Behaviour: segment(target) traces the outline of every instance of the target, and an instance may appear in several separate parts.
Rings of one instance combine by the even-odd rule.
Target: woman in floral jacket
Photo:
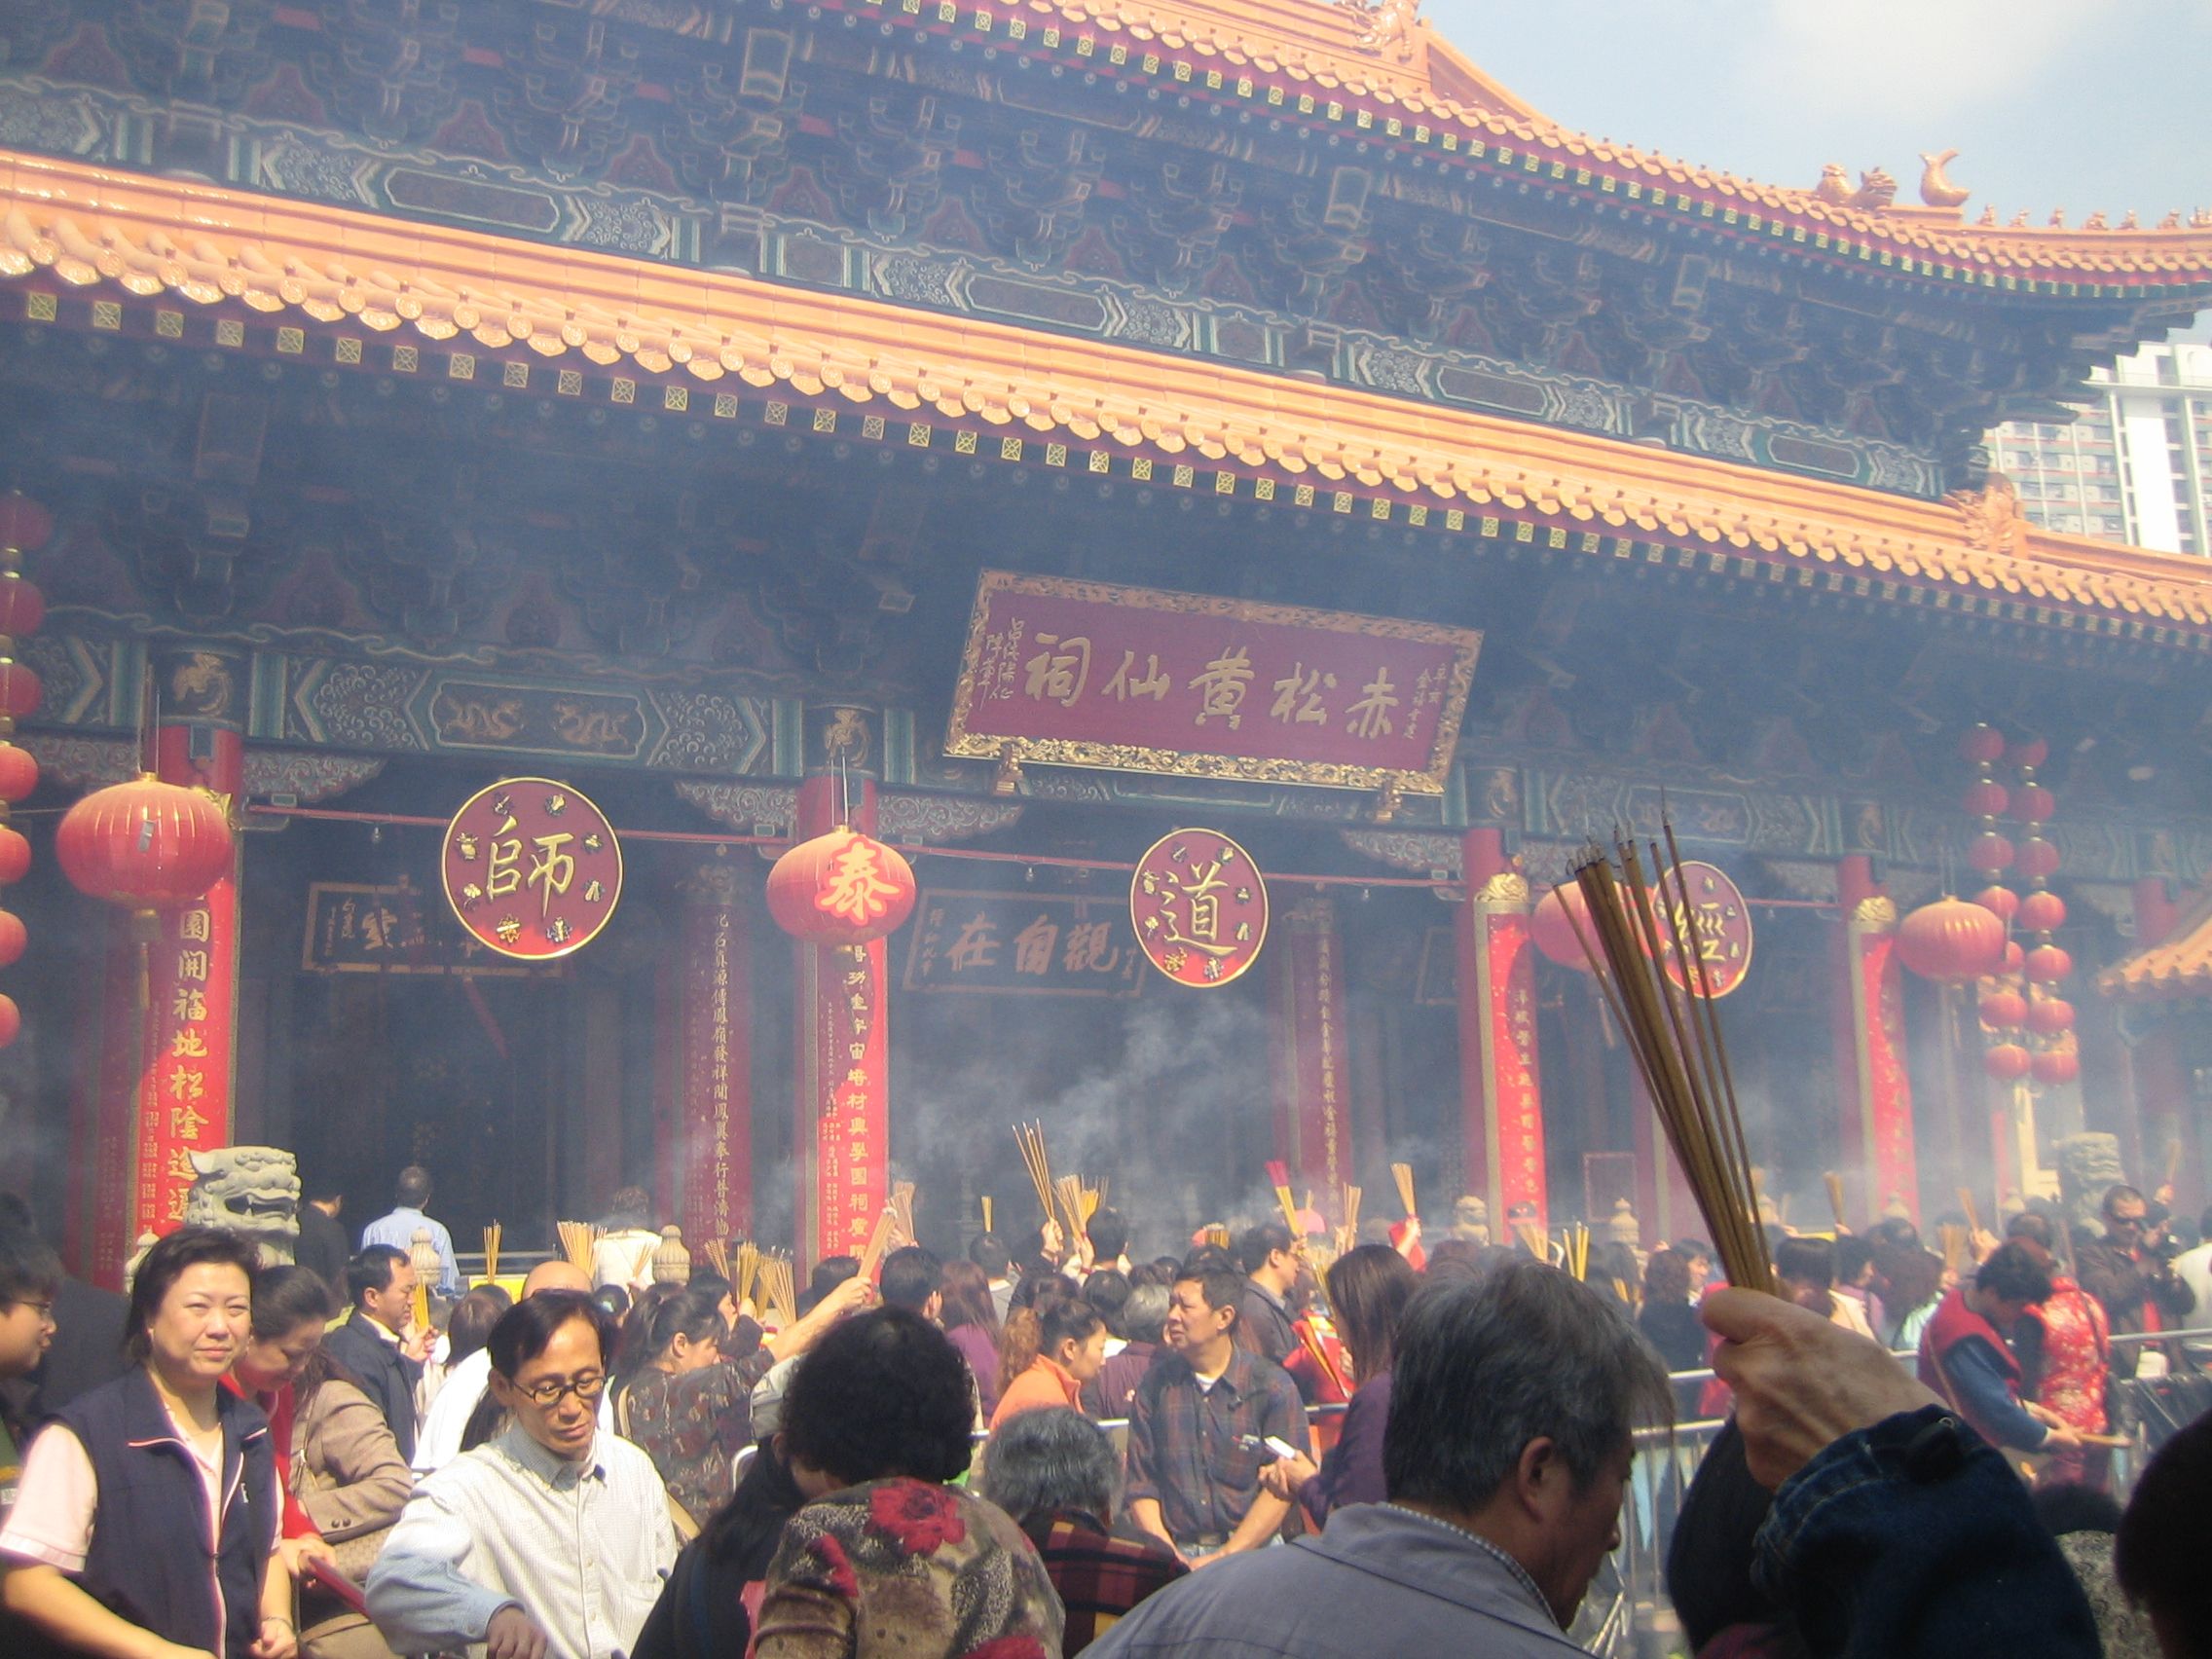
[[[1064,1614],[1042,1563],[1011,1517],[945,1484],[968,1469],[974,1405],[966,1366],[943,1333],[911,1311],[885,1309],[847,1321],[826,1337],[798,1369],[785,1401],[784,1451],[808,1505],[787,1526],[755,1624],[754,1656],[764,1659],[1059,1659]]]
[[[2074,1430],[2103,1435],[2110,1427],[2106,1392],[2111,1353],[2109,1324],[2103,1306],[2068,1275],[2055,1256],[2056,1229],[2048,1217],[2029,1210],[2014,1217],[2007,1229],[2009,1238],[2025,1246],[2051,1276],[2052,1296],[2027,1309],[2012,1337],[2025,1379],[2024,1393]],[[2054,1452],[2039,1474],[2038,1485],[2087,1485],[2102,1491],[2109,1478],[2109,1456],[2093,1457],[2088,1447]]]

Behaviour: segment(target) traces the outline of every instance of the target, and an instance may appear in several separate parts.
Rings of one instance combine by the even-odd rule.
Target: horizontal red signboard
[[[1435,793],[1443,790],[1482,639],[1479,631],[1204,596],[985,571],[975,607],[946,743],[948,755],[1206,777]]]

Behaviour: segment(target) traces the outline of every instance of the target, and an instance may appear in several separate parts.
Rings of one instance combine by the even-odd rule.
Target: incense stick
[[[501,1236],[501,1226],[495,1220],[483,1229],[484,1251],[486,1260],[485,1275],[487,1282],[495,1282],[498,1276],[498,1266]]]
[[[913,1182],[896,1182],[891,1189],[891,1207],[895,1223],[896,1236],[905,1243],[916,1242],[913,1214],[913,1198],[916,1188]]]
[[[1967,1187],[1959,1186],[1955,1191],[1967,1222],[1970,1239],[1976,1239],[1984,1234],[1972,1196]]]
[[[993,1223],[993,1200],[990,1195],[981,1195],[980,1200],[983,1232],[990,1233],[995,1231]]]
[[[1343,1395],[1348,1398],[1351,1391],[1331,1360],[1324,1347],[1305,1320],[1298,1320],[1294,1327],[1307,1352],[1315,1362],[1322,1376]]]
[[[559,1220],[556,1225],[563,1251],[570,1264],[588,1273],[593,1270],[594,1245],[604,1235],[604,1229],[586,1223]]]
[[[754,1242],[750,1239],[741,1241],[736,1259],[732,1286],[733,1299],[741,1307],[753,1300],[756,1283],[761,1265],[761,1253]],[[756,1313],[760,1307],[759,1302],[753,1301]]]
[[[1843,1182],[1840,1173],[1833,1171],[1825,1171],[1823,1178],[1827,1194],[1836,1229],[1839,1235],[1848,1231],[1845,1214]]]
[[[1265,1165],[1294,1245],[1303,1234],[1289,1181],[1286,1161],[1272,1159]]]
[[[1412,1167],[1409,1162],[1391,1162],[1390,1168],[1405,1217],[1412,1218],[1418,1214],[1415,1184]]]
[[[717,1274],[726,1280],[730,1279],[730,1260],[726,1241],[719,1237],[705,1240],[698,1247]]]

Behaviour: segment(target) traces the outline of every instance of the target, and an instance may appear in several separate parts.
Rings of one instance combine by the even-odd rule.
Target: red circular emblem
[[[440,866],[445,893],[461,924],[490,949],[514,959],[548,960],[571,954],[595,938],[612,915],[622,889],[623,862],[616,834],[600,807],[567,785],[540,777],[517,777],[495,784],[473,794],[455,814],[445,834]]]
[[[1130,901],[1132,927],[1145,954],[1155,967],[1178,983],[1195,988],[1211,988],[1232,982],[1251,967],[1265,941],[1270,914],[1265,881],[1251,857],[1230,837],[1210,830],[1189,829],[1162,837],[1144,853],[1131,879]]]
[[[1671,980],[1685,990],[1699,989],[1698,983],[1684,983],[1681,960],[1676,955],[1675,937],[1682,931],[1681,952],[1703,956],[1702,973],[1692,963],[1692,980],[1703,980],[1715,998],[1729,994],[1743,982],[1752,957],[1753,932],[1748,903],[1732,879],[1715,866],[1700,862],[1686,862],[1680,866],[1688,907],[1694,911],[1694,932],[1681,920],[1685,895],[1677,892],[1671,875],[1667,880],[1664,900],[1655,883],[1652,892],[1654,914],[1661,940],[1663,964]]]

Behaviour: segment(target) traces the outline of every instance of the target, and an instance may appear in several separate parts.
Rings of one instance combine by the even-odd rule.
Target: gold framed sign
[[[986,571],[981,575],[953,703],[945,753],[950,756],[1258,782],[1439,794],[1444,788],[1483,637],[1477,630],[1216,597]]]

